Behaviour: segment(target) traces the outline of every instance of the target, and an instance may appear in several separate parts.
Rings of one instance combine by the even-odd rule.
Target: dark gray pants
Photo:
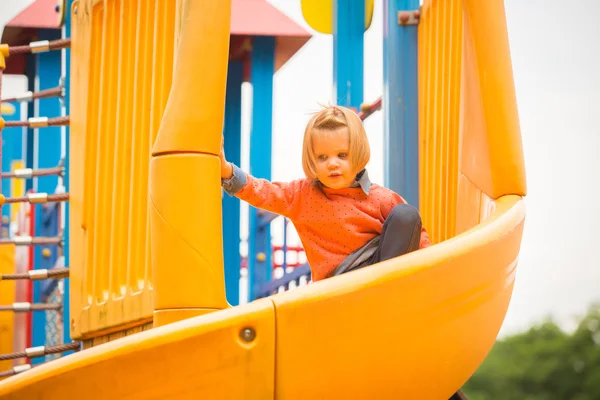
[[[422,225],[422,221],[418,210],[414,207],[408,204],[398,204],[392,210],[385,221],[382,230],[379,246],[367,265],[373,264],[400,256],[419,249]]]
[[[382,233],[346,257],[331,273],[328,277],[335,276],[358,269],[399,256],[418,249],[420,244],[421,230],[422,225],[421,218],[417,209],[407,204],[400,204],[394,207],[384,222],[382,229]]]
[[[392,210],[384,222],[378,245],[372,256],[367,260],[351,270],[362,268],[390,259],[400,256],[419,249],[422,225],[422,221],[418,210],[414,207],[408,204],[398,204]]]

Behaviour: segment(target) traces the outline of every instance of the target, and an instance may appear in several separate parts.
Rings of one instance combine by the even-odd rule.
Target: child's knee
[[[404,228],[408,228],[417,226],[421,226],[422,222],[419,212],[415,207],[408,204],[398,204],[393,208],[386,221],[386,224],[391,224],[403,227]]]

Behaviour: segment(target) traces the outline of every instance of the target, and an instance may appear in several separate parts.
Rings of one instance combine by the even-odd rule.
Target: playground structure
[[[301,28],[264,32],[277,13],[265,1],[231,1],[183,0],[175,2],[94,1],[78,0],[65,5],[63,38],[71,38],[65,61],[64,108],[70,118],[58,117],[52,123],[70,124],[63,136],[69,138],[64,157],[65,194],[48,195],[44,198],[67,200],[65,230],[57,232],[70,278],[64,280],[65,344],[81,342],[81,351],[24,371],[0,382],[0,399],[72,397],[94,398],[177,398],[205,396],[232,398],[361,397],[449,398],[474,373],[491,347],[502,324],[512,292],[524,219],[525,176],[503,1],[445,0],[384,2],[384,89],[382,99],[371,107],[362,107],[362,66],[342,60],[363,59],[362,35],[370,19],[371,2],[352,8],[332,7],[333,24],[318,18],[324,3],[302,2],[304,17],[317,31],[334,35],[335,100],[361,111],[364,119],[381,106],[384,114],[386,145],[386,184],[418,206],[436,245],[378,265],[276,294],[269,294],[308,274],[301,266],[273,281],[268,214],[251,209],[248,260],[249,303],[239,305],[239,202],[221,195],[217,159],[222,131],[226,136],[228,158],[239,164],[240,86],[245,79],[253,84],[253,115],[250,152],[252,174],[270,179],[270,147],[273,73],[310,37]],[[265,21],[255,21],[258,33],[242,23],[248,3],[261,8]],[[14,246],[23,242],[2,245],[2,271],[14,261]],[[10,48],[2,49],[8,67],[11,60]],[[42,196],[31,194],[25,199],[34,204]],[[3,137],[9,137],[11,124],[6,121]],[[27,123],[38,127],[39,118]]]

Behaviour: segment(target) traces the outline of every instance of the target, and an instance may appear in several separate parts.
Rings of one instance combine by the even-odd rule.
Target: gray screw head
[[[256,336],[256,333],[254,329],[250,328],[244,328],[240,333],[241,339],[247,342],[250,342],[254,340]]]

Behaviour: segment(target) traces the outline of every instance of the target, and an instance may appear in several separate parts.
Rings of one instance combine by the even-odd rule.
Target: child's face
[[[330,188],[337,189],[349,187],[353,182],[355,178],[355,173],[350,163],[349,152],[349,136],[348,129],[345,127],[334,131],[318,134],[313,137],[313,147],[315,158],[317,177],[321,183]]]

